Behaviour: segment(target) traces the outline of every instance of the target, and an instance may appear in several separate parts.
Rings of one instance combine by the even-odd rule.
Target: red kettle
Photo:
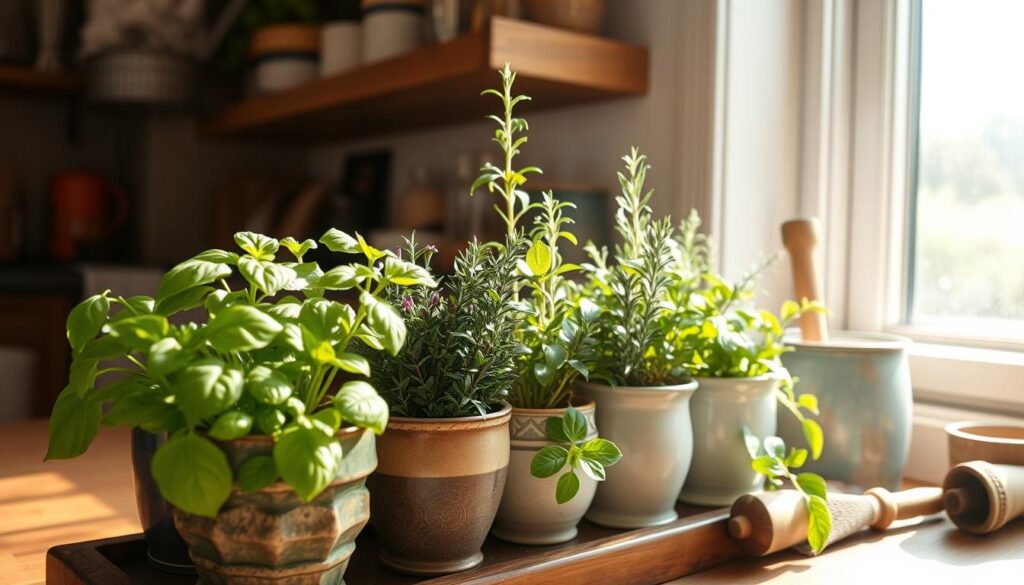
[[[60,172],[51,180],[51,202],[53,213],[53,227],[51,239],[51,252],[56,259],[74,259],[80,257],[85,250],[96,250],[111,239],[128,222],[129,206],[127,193],[122,187],[92,172],[80,170]]]

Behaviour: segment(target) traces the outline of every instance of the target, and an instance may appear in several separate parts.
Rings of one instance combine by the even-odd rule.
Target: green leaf
[[[157,302],[195,286],[205,285],[231,275],[232,271],[231,267],[226,264],[190,259],[179,264],[166,273],[159,283],[156,295]]]
[[[305,343],[311,349],[320,342],[326,341],[331,342],[337,340],[341,325],[344,310],[341,305],[326,299],[308,299],[303,305],[298,318],[299,324],[313,337]]]
[[[562,418],[563,434],[569,438],[571,443],[575,444],[585,439],[587,435],[587,422],[584,416],[574,408],[569,406]]]
[[[606,473],[603,465],[600,462],[584,459],[579,460],[579,469],[584,472],[585,475],[596,481],[604,481],[606,478]]]
[[[792,300],[785,300],[781,308],[780,313],[782,322],[786,323],[795,317],[800,314],[800,305],[796,302]]]
[[[593,461],[601,464],[602,466],[607,467],[615,464],[622,458],[622,454],[619,448],[612,442],[606,439],[600,438],[595,438],[582,445],[581,450],[581,457],[585,460]]]
[[[579,304],[580,314],[584,322],[592,322],[600,315],[601,311],[600,307],[595,303],[585,298],[579,300]]]
[[[784,462],[785,465],[791,469],[796,469],[802,467],[806,462],[808,456],[808,452],[806,449],[794,448],[792,449]]]
[[[348,290],[353,288],[365,279],[365,276],[359,274],[357,267],[353,265],[341,265],[327,271],[317,281],[318,287],[330,290]]]
[[[152,474],[162,494],[170,503],[191,514],[213,518],[230,495],[232,484],[231,470],[225,454],[211,441],[195,434],[187,433],[173,438],[156,451],[152,461]]]
[[[276,405],[284,402],[293,394],[293,389],[287,378],[282,374],[265,366],[256,366],[246,375],[245,389],[254,399],[263,404]]]
[[[203,419],[220,413],[234,405],[240,397],[243,389],[243,373],[215,358],[204,358],[194,362],[181,370],[172,379],[172,387],[178,406],[191,424],[195,424]]]
[[[164,316],[170,316],[185,311],[202,306],[207,295],[214,290],[211,286],[197,286],[185,290],[178,293],[162,299],[155,304],[155,311]]]
[[[553,442],[566,444],[571,442],[569,437],[565,433],[563,423],[561,417],[550,417],[546,419],[545,428],[547,437]]]
[[[324,244],[328,249],[334,252],[340,252],[354,254],[359,253],[360,249],[358,241],[354,238],[346,233],[331,227],[320,239],[320,242]]]
[[[747,451],[752,459],[758,457],[761,443],[759,438],[744,424],[741,429],[741,430]]]
[[[301,261],[302,258],[309,250],[317,248],[317,243],[311,239],[307,239],[300,243],[292,237],[286,237],[280,241],[280,244],[285,246],[296,259],[297,261]]]
[[[387,424],[389,412],[388,404],[383,400],[369,383],[357,380],[344,383],[334,398],[334,406],[343,416],[344,420],[362,428],[372,429],[377,435],[382,434]]]
[[[577,372],[585,378],[589,378],[589,368],[582,362],[579,360],[573,359],[568,361],[569,366],[573,368]]]
[[[108,335],[89,341],[75,358],[76,360],[90,361],[94,362],[104,360],[109,360],[118,357],[122,357],[127,353],[127,349],[119,339]]]
[[[552,344],[544,344],[542,349],[545,356],[545,360],[549,368],[554,369],[558,369],[566,362],[568,355],[564,346]]]
[[[332,364],[348,373],[359,374],[368,377],[370,376],[370,365],[368,360],[364,356],[350,352],[346,352],[337,357]]]
[[[342,415],[335,408],[324,408],[312,414],[310,418],[326,425],[330,430],[328,434],[333,435],[340,427],[343,421]]]
[[[288,428],[280,435],[273,449],[274,461],[283,480],[293,488],[303,501],[309,502],[319,494],[334,480],[342,454],[341,446],[336,440],[317,430],[296,425]]]
[[[244,492],[250,492],[262,489],[271,485],[278,480],[278,473],[277,468],[272,457],[268,455],[256,455],[249,458],[239,467],[237,481],[239,488]]]
[[[228,264],[233,265],[237,264],[239,257],[236,253],[218,249],[210,249],[195,256],[191,259],[215,263]]]
[[[96,337],[106,320],[110,309],[110,303],[104,292],[103,294],[91,296],[80,303],[69,313],[66,323],[67,337],[72,348],[76,352],[81,350],[88,342]]]
[[[396,356],[403,345],[407,334],[405,323],[393,307],[364,291],[360,296],[360,302],[368,309],[367,320],[369,326],[378,336],[383,346],[392,356]]]
[[[819,424],[815,421],[806,417],[802,422],[802,430],[811,452],[812,458],[817,461],[820,457],[823,449],[824,439],[822,430]]]
[[[420,285],[427,286],[432,288],[437,286],[437,282],[427,269],[416,264],[393,257],[388,256],[385,260],[384,267],[384,277],[390,282],[400,286],[409,286]]]
[[[265,408],[257,411],[256,418],[256,425],[262,434],[273,435],[280,431],[284,426],[287,421],[285,414],[278,410],[270,408]]]
[[[219,440],[228,441],[240,438],[246,436],[252,428],[254,420],[249,414],[237,410],[233,410],[221,414],[209,431],[209,435]]]
[[[549,445],[540,449],[533,457],[530,468],[532,476],[539,478],[546,478],[552,476],[562,469],[567,464],[569,452],[565,448],[555,445]]]
[[[166,337],[155,342],[150,346],[147,367],[149,371],[158,375],[165,376],[170,374],[184,366],[188,361],[190,357],[188,353],[184,352],[178,340],[173,337]]]
[[[218,352],[225,353],[245,352],[265,347],[282,331],[283,326],[275,319],[257,308],[247,305],[234,305],[217,313],[210,321],[204,331],[205,338]]]
[[[525,260],[533,275],[542,276],[548,273],[551,269],[552,257],[550,250],[546,244],[539,240],[535,240],[531,245],[526,254]]]
[[[801,473],[796,476],[796,482],[804,493],[810,496],[816,496],[824,500],[828,498],[828,489],[825,484],[825,480],[819,475],[815,473]]]
[[[578,492],[580,483],[578,476],[571,470],[559,477],[556,488],[556,500],[558,504],[563,504],[571,500]]]
[[[386,255],[386,253],[368,244],[365,240],[362,235],[356,232],[357,243],[360,250],[369,261],[373,262]]]
[[[786,455],[786,448],[783,440],[776,436],[769,436],[764,439],[763,443],[766,453],[779,459],[784,459]]]
[[[65,388],[56,399],[49,423],[49,444],[44,460],[74,458],[84,453],[98,432],[102,403],[80,396],[69,388]]]
[[[289,267],[269,261],[246,256],[239,259],[239,269],[244,278],[251,284],[268,295],[272,296],[284,289],[298,277],[295,270]]]
[[[234,242],[243,250],[257,260],[273,261],[280,244],[276,239],[264,235],[251,232],[239,232],[234,235]]]
[[[107,330],[111,336],[117,338],[119,342],[127,348],[134,350],[147,350],[154,343],[166,337],[170,328],[167,318],[161,315],[149,314],[125,318],[107,326]]]
[[[808,531],[808,542],[811,548],[816,554],[820,554],[825,548],[832,529],[832,521],[830,512],[824,499],[813,494],[807,501],[807,505],[809,514]]]
[[[817,395],[806,393],[799,395],[797,403],[801,408],[803,408],[816,415],[819,415]]]
[[[113,403],[102,419],[102,423],[106,426],[144,427],[148,430],[156,428],[164,428],[174,424],[184,422],[180,411],[172,404],[168,403],[168,395],[154,389],[148,384],[142,382],[124,389],[124,393],[120,396],[116,397]]]
[[[773,457],[765,455],[757,457],[751,461],[751,465],[752,469],[768,477],[784,476],[787,471],[780,461]]]

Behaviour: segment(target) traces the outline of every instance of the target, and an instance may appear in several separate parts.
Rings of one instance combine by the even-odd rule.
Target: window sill
[[[909,363],[916,401],[935,403],[968,408],[973,411],[988,411],[1000,414],[1024,415],[1024,353],[972,347],[926,343],[915,343],[909,353]]]

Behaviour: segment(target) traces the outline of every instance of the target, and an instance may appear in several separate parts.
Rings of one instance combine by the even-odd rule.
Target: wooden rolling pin
[[[945,508],[951,520],[963,531],[980,535],[996,531],[1015,518],[1024,516],[1024,466],[994,464],[983,461],[972,461],[954,466],[946,475],[943,488]]]
[[[781,228],[783,243],[789,253],[791,259],[796,299],[822,300],[821,289],[815,249],[818,241],[819,223],[816,218],[790,220],[783,223]],[[800,325],[803,341],[827,341],[828,337],[826,315],[815,312],[807,312],[800,316]]]
[[[752,556],[763,556],[791,547],[804,554],[813,554],[805,543],[807,538],[808,514],[803,495],[796,490],[788,489],[741,496],[735,501],[731,509],[731,518],[728,524],[728,532],[744,552]],[[942,488],[925,487],[892,493],[882,488],[874,488],[861,495],[830,493],[827,502],[832,518],[832,531],[826,543],[830,544],[857,532],[867,526],[877,530],[884,530],[894,521],[938,513],[943,510]]]

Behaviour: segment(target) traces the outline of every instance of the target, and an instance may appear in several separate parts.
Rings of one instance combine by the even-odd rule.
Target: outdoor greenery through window
[[[939,328],[950,335],[965,332],[992,338],[1024,340],[1024,77],[1021,73],[1024,39],[1019,29],[1024,19],[1024,3],[1019,0],[927,0],[920,3],[919,115],[917,121],[916,195],[911,204],[908,317],[911,324]]]

